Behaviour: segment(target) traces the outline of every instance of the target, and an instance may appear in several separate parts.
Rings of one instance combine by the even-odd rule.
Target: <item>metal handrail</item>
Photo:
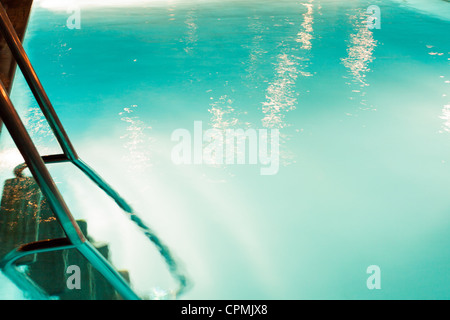
[[[25,274],[18,271],[15,262],[24,257],[35,254],[42,253],[72,249],[77,248],[66,238],[62,238],[58,239],[44,240],[35,242],[21,246],[7,254],[0,263],[0,267],[6,276],[16,284],[18,288],[29,294],[30,298],[40,300],[46,300],[50,299],[47,293]]]
[[[13,140],[18,148],[42,193],[46,198],[50,206],[71,244],[100,272],[125,299],[139,299],[124,279],[111,265],[90,243],[84,236],[69,210],[46,166],[39,154],[11,101],[7,92],[2,82],[0,80],[0,115]],[[2,262],[2,265],[8,265],[8,255]]]
[[[79,158],[52,105],[14,29],[4,8],[0,2],[0,31],[3,35],[37,102],[58,142],[64,154],[56,155],[40,156],[27,131],[16,111],[3,85],[0,80],[0,115],[25,161],[23,165],[16,168],[15,172],[18,176],[25,168],[29,168],[43,194],[48,200],[50,206],[72,245],[102,274],[125,299],[139,299],[124,279],[92,245],[83,235],[72,215],[44,163],[65,162],[71,162],[76,166],[119,205],[123,210],[129,214],[130,218],[156,247],[165,260],[172,274],[178,282],[179,287],[175,295],[177,296],[184,292],[188,285],[188,281],[184,273],[180,271],[168,248],[163,243],[154,233],[135,213],[131,206],[108,184],[91,168]],[[10,261],[3,260],[0,265],[10,265]],[[6,257],[13,257],[16,255],[12,254]]]
[[[133,211],[126,201],[96,173],[80,159],[54,109],[51,102],[40,81],[31,63],[11,22],[4,7],[0,4],[0,31],[9,47],[13,56],[17,63],[39,106],[62,150],[67,160],[73,163],[80,169],[92,180],[96,183],[111,197],[115,200],[122,209],[129,213],[133,213]]]

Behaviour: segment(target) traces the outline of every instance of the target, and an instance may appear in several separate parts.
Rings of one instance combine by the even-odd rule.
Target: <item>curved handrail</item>
[[[43,157],[44,162],[48,163],[67,162],[72,162],[98,186],[103,190],[117,203],[120,208],[128,214],[132,222],[136,224],[144,235],[154,244],[165,261],[172,275],[178,283],[178,288],[175,292],[175,297],[178,297],[188,289],[189,285],[189,281],[175,260],[169,249],[150,227],[148,227],[142,219],[137,215],[129,204],[100,176],[80,159],[73,161],[64,158],[64,155],[57,155],[53,156],[47,156]],[[14,173],[18,177],[22,176],[22,172],[27,168],[27,163],[22,163],[14,169]]]

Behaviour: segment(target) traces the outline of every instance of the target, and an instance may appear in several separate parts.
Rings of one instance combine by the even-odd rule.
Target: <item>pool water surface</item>
[[[341,1],[321,0],[171,1],[142,1],[126,7],[108,5],[80,6],[80,28],[67,28],[68,10],[52,6],[52,1],[38,1],[33,7],[24,46],[79,155],[110,182],[170,246],[194,283],[184,297],[190,299],[448,299],[450,295],[450,216],[450,41],[450,3],[437,0],[438,11],[395,1],[365,0]],[[112,202],[74,170],[63,164],[50,167],[75,217],[86,219],[94,239],[110,243],[114,265],[129,270],[134,288],[144,296],[154,287],[170,285],[168,273],[154,249],[135,233]],[[278,169],[270,174],[261,175],[262,162],[237,164],[221,163],[174,163],[173,150],[178,143],[172,139],[175,130],[184,129],[196,140],[195,123],[202,123],[201,133],[211,128],[221,132],[236,129],[279,132]],[[22,76],[18,71],[11,96],[42,154],[60,152]],[[5,129],[0,137],[0,173],[3,180],[11,177],[12,170],[21,160]],[[367,289],[367,267],[375,265],[381,269],[381,290]],[[369,29],[367,8],[372,5],[380,8],[380,28]],[[2,278],[0,297],[20,297],[12,285]]]

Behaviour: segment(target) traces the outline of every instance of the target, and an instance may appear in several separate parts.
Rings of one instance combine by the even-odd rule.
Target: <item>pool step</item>
[[[39,226],[39,218],[38,214],[42,199],[42,196],[33,178],[23,177],[11,179],[5,181],[1,202],[0,213],[0,257],[2,257],[14,249],[22,245],[38,240]],[[25,264],[35,262],[35,256],[29,256],[19,260],[20,264]]]

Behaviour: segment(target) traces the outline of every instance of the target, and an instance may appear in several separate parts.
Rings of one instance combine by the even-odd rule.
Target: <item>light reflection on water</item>
[[[309,60],[304,52],[300,52],[301,56],[298,55],[298,47],[290,44],[286,44],[284,39],[279,45],[281,53],[277,57],[278,61],[275,68],[276,73],[275,78],[268,88],[266,96],[268,100],[263,103],[262,111],[265,115],[262,121],[264,127],[282,129],[289,125],[285,121],[286,114],[290,111],[295,110],[297,105],[297,97],[299,93],[297,90],[296,82],[299,75],[304,76],[310,76],[312,75],[304,70]],[[301,49],[306,50],[311,50],[312,46],[311,42],[313,29],[313,4],[314,0],[312,0],[307,3],[303,4],[307,11],[303,16],[303,22],[301,25],[301,30],[297,35],[296,42],[301,44]]]
[[[127,123],[126,133],[120,137],[125,142],[123,146],[125,150],[124,160],[133,165],[128,169],[132,172],[140,171],[142,169],[151,166],[150,146],[152,145],[152,138],[148,135],[152,128],[146,125],[144,121],[140,120],[138,116],[135,115],[135,112],[138,108],[137,104],[126,108],[125,107],[123,112],[119,113],[121,120]]]
[[[356,32],[350,35],[348,53],[348,57],[342,59],[343,63],[349,70],[353,77],[353,81],[360,85],[362,87],[368,86],[366,78],[366,74],[370,69],[369,64],[374,60],[373,54],[378,42],[373,38],[373,31],[367,28],[367,15],[364,10],[359,10],[359,12],[350,16],[351,24],[355,26]]]
[[[309,53],[312,47],[314,16],[314,0],[311,0],[300,5],[307,11],[302,15],[302,21],[300,25],[300,30],[297,34],[295,41],[291,43],[289,38],[284,40],[278,45],[281,49],[281,53],[277,57],[277,62],[275,65],[275,75],[274,79],[269,85],[267,89],[266,96],[267,101],[263,102],[262,111],[264,115],[262,121],[262,125],[267,128],[281,130],[281,148],[282,148],[280,156],[284,165],[292,164],[295,161],[291,151],[285,147],[285,142],[289,140],[289,135],[280,129],[283,129],[292,125],[286,121],[288,113],[294,111],[298,105],[298,96],[304,92],[297,84],[298,77],[310,77],[313,75],[308,70],[310,59]],[[300,49],[296,43],[301,45]]]
[[[308,9],[307,13],[303,14],[304,21],[302,24],[302,26],[304,30],[298,33],[298,38],[296,41],[302,44],[301,48],[304,49],[311,49],[312,47],[311,41],[313,38],[312,34],[313,30],[313,22],[314,0],[310,0],[309,2],[301,4],[303,5]]]
[[[377,40],[374,39],[373,31],[367,27],[367,20],[368,14],[364,9],[360,9],[355,14],[351,14],[349,18],[356,31],[350,35],[350,39],[348,41],[348,55],[346,58],[342,58],[342,62],[348,70],[352,80],[347,84],[353,88],[350,99],[354,99],[353,94],[357,96],[362,109],[370,109],[374,106],[367,106],[366,93],[365,87],[370,85],[367,80],[367,73],[370,72],[370,65],[375,58],[374,53],[377,46]]]
[[[197,29],[198,27],[196,23],[197,19],[196,18],[196,10],[194,9],[188,11],[186,17],[185,23],[187,28],[186,37],[185,41],[186,45],[185,52],[190,53],[193,49],[198,39],[197,33]]]

